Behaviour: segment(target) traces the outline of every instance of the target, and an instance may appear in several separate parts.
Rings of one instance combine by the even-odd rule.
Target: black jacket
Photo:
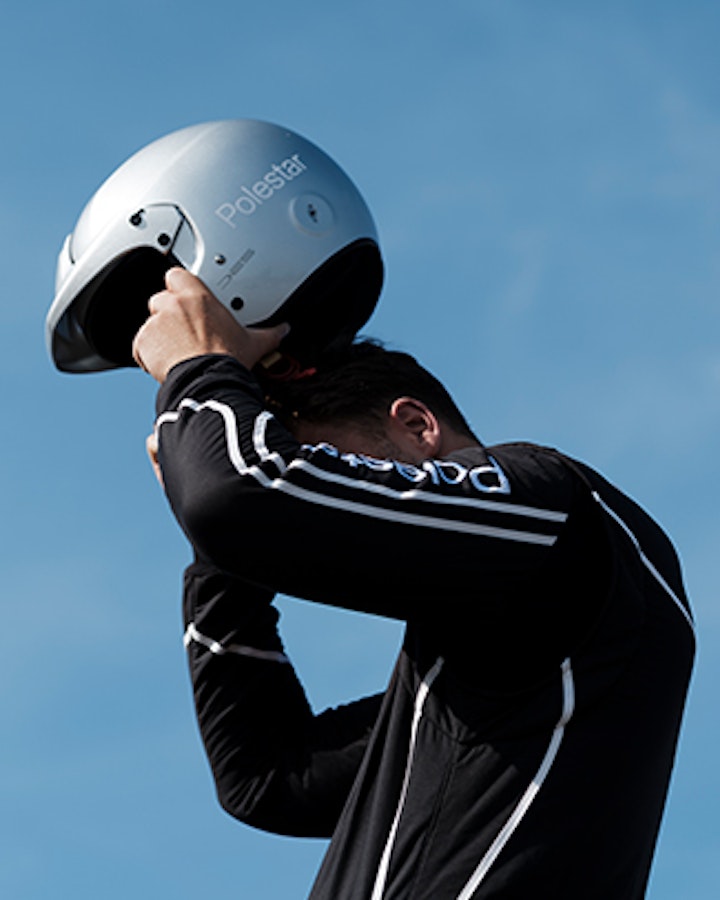
[[[199,722],[223,807],[246,823],[281,833],[333,837],[311,895],[314,900],[477,900],[548,897],[557,900],[636,900],[643,896],[665,798],[693,658],[694,634],[677,558],[665,534],[639,507],[590,469],[550,449],[524,444],[472,449],[417,467],[338,452],[330,446],[301,447],[267,412],[251,374],[228,357],[205,357],[176,366],[159,394],[157,428],[167,496],[197,555],[185,581],[186,635]],[[275,591],[406,621],[405,642],[385,694],[314,716],[279,640],[272,600]]]

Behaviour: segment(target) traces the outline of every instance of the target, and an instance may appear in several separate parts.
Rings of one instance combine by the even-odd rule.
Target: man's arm
[[[271,416],[250,370],[280,340],[281,331],[242,328],[195,277],[179,269],[167,274],[168,290],[150,299],[151,316],[135,338],[135,357],[161,382],[156,427],[165,489],[178,521],[200,554],[224,570],[269,589],[317,601],[405,619],[420,615],[435,621],[467,621],[469,615],[486,631],[499,610],[514,630],[524,619],[522,611],[497,602],[499,597],[525,597],[530,605],[529,629],[534,632],[538,583],[554,586],[545,596],[557,597],[558,554],[552,552],[563,531],[574,495],[571,476],[558,464],[545,461],[506,476],[489,457],[473,469],[442,461],[417,466],[339,453],[326,445],[303,447]],[[564,610],[547,608],[542,613],[560,619]]]
[[[567,516],[570,486],[560,483],[550,507],[546,498],[534,505],[523,486],[506,484],[490,463],[483,472],[470,472],[452,464],[423,468],[341,454],[326,445],[303,447],[264,409],[262,395],[251,373],[230,356],[206,356],[184,362],[174,368],[158,395],[159,454],[166,492],[178,522],[201,554],[223,569],[275,591],[340,606],[405,619],[442,601],[447,613],[452,603],[473,603],[528,578],[529,590],[535,573],[548,570],[551,552]],[[477,594],[481,576],[483,595]]]
[[[330,837],[353,781],[382,698],[378,695],[315,716],[282,646],[276,627],[279,614],[271,604],[272,595],[197,561],[186,570],[184,584],[184,614],[189,665],[199,726],[216,784],[219,801],[227,812],[248,824],[274,832],[301,836]]]

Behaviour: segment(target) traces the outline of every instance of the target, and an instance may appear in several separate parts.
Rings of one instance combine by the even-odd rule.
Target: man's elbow
[[[217,798],[222,809],[233,818],[255,829],[288,837],[329,838],[336,822],[325,822],[318,806],[296,796],[283,785],[281,790],[273,781],[272,773],[268,776],[226,788],[216,783]]]
[[[254,528],[250,528],[247,523],[253,522],[256,517],[253,500],[221,484],[209,484],[201,478],[186,486],[170,500],[178,522],[191,543],[203,556],[222,568],[232,571],[232,561],[238,559],[238,548],[242,548],[244,556],[252,545]]]

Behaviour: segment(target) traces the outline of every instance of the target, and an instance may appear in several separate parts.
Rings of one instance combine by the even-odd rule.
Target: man
[[[526,444],[485,447],[475,437],[443,387],[410,357],[362,343],[318,362],[318,371],[291,382],[265,383],[269,401],[252,371],[281,341],[284,329],[243,329],[189,273],[172,269],[133,345],[136,360],[160,382],[156,431],[162,480],[172,508],[197,553],[185,579],[186,638],[200,726],[223,807],[245,822],[271,831],[333,838],[311,894],[313,900],[548,898],[558,900],[637,900],[644,892],[668,784],[694,651],[693,627],[676,556],[665,534],[644,512],[592,470],[553,450]],[[404,645],[386,693],[315,716],[280,645],[272,601],[275,591],[406,621]]]

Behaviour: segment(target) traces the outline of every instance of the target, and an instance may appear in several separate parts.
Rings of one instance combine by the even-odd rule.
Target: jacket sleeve
[[[381,702],[380,695],[314,715],[277,634],[278,611],[271,605],[272,595],[197,560],[186,570],[184,582],[185,637],[198,722],[222,807],[231,815],[257,828],[295,836],[330,837],[353,781]]]
[[[353,454],[341,454],[330,445],[301,446],[264,407],[262,396],[252,374],[229,356],[199,357],[176,366],[159,392],[156,428],[166,492],[177,520],[199,553],[222,569],[269,590],[405,620],[439,606],[448,611],[448,605],[521,592],[525,582],[530,590],[539,573],[548,572],[553,549],[566,519],[571,496],[567,483],[560,480],[543,496],[508,478],[492,459],[472,470],[450,461],[429,461],[420,467]]]

